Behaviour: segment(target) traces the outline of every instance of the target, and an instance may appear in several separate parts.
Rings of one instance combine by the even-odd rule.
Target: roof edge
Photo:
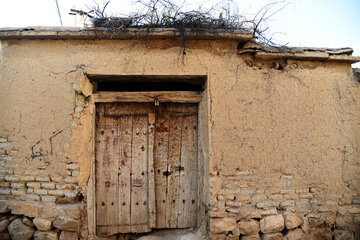
[[[97,39],[102,40],[125,40],[146,38],[147,39],[177,39],[181,36],[179,30],[174,28],[127,28],[116,31],[112,31],[105,28],[89,28],[67,27],[28,27],[24,28],[0,28],[0,40],[5,39],[34,39],[69,40],[93,40]],[[225,29],[207,30],[199,30],[185,29],[186,39],[209,40],[229,40],[243,42],[250,41],[253,37],[252,32],[245,30],[229,30]]]

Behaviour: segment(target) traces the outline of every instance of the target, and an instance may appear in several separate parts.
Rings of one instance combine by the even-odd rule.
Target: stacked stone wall
[[[224,176],[219,175],[211,177],[210,182],[210,210],[210,225],[211,239],[260,239],[264,240],[287,239],[334,239],[338,240],[345,239],[360,239],[360,200],[351,194],[343,195],[338,200],[323,200],[322,193],[317,192],[316,188],[311,186],[298,188],[294,188],[292,183],[293,175],[281,175],[273,178],[272,186],[265,189],[257,186],[262,184],[260,180],[258,185],[254,183],[255,176],[255,170],[250,171],[238,171],[238,175]]]

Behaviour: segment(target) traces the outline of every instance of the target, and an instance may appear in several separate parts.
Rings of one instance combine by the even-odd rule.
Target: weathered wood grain
[[[165,102],[190,103],[197,103],[201,101],[202,96],[200,92],[192,91],[170,91],[148,92],[113,92],[104,91],[100,92],[96,92],[92,94],[95,102],[107,103],[108,102],[130,102],[147,103],[149,102],[154,103],[155,99],[159,100],[160,104]]]
[[[119,190],[118,202],[119,210],[118,216],[119,218],[119,233],[126,233],[130,232],[130,223],[131,225],[130,217],[131,195],[130,186],[131,174],[132,142],[132,116],[124,116],[119,119],[119,128],[120,146],[119,155],[120,155],[118,167],[119,166],[118,174]]]

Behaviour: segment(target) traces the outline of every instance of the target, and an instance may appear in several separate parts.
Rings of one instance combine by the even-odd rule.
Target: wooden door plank
[[[119,164],[118,180],[119,186],[119,197],[118,201],[119,211],[119,233],[126,233],[130,232],[130,226],[131,222],[130,215],[130,210],[131,202],[130,198],[131,194],[130,187],[130,182],[131,178],[130,174],[131,170],[131,159],[132,129],[132,116],[124,116],[119,119],[119,130],[120,144],[120,148],[119,155],[120,153]]]
[[[167,171],[168,171],[167,195],[166,208],[166,228],[177,228],[177,217],[179,206],[178,198],[179,178],[180,155],[181,147],[181,139],[182,119],[181,115],[177,114],[171,114],[170,117],[169,145],[169,155]]]
[[[166,228],[166,204],[167,196],[166,198],[167,186],[167,163],[168,159],[169,139],[169,114],[165,112],[158,111],[156,115],[155,135],[154,156],[155,183],[156,207],[156,228]]]
[[[181,145],[181,160],[179,192],[179,202],[178,224],[178,228],[185,228],[194,227],[196,222],[197,190],[197,125],[197,117],[194,113],[193,115],[183,116],[182,140]]]
[[[146,232],[150,231],[148,226],[149,222],[148,209],[148,201],[147,192],[148,188],[147,175],[147,155],[148,151],[147,140],[147,130],[148,122],[147,115],[134,115],[133,119],[132,146],[132,157],[131,180],[131,232]]]
[[[97,170],[96,179],[97,187],[96,185],[97,208],[97,233],[101,236],[109,236],[118,232],[118,207],[117,203],[118,189],[118,175],[117,171],[118,167],[119,145],[118,126],[117,119],[99,116],[97,132],[96,135],[97,139],[96,169]]]
[[[154,166],[154,151],[155,129],[155,115],[153,112],[152,114],[148,114],[148,149],[147,158],[148,167],[147,165],[148,181],[148,201],[149,223],[149,228],[155,228],[156,226],[156,215],[155,194],[155,187]]]

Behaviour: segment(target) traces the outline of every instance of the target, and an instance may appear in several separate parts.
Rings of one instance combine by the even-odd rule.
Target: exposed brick
[[[63,178],[61,176],[57,175],[52,175],[54,176],[50,176],[52,182],[57,182],[55,183],[61,182]]]
[[[10,187],[10,182],[0,182],[0,188],[6,188]]]
[[[52,182],[48,183],[41,183],[41,187],[45,189],[55,189],[55,183],[50,183]]]
[[[39,182],[49,182],[50,180],[50,178],[48,177],[36,177],[36,181]]]
[[[78,171],[73,171],[71,175],[72,176],[76,177],[80,175],[80,172]]]
[[[11,189],[1,188],[0,189],[0,195],[9,195],[11,193],[10,190]]]
[[[62,190],[49,190],[48,193],[49,195],[58,196],[64,196],[64,191]]]
[[[12,189],[11,192],[12,195],[17,196],[22,196],[26,194],[26,190],[24,189]]]
[[[302,194],[298,197],[305,199],[309,199],[313,198],[313,194],[309,193],[305,193],[307,194]]]
[[[283,207],[291,207],[295,205],[295,202],[293,201],[287,201],[280,203],[280,206]]]
[[[21,179],[17,176],[5,176],[5,181],[12,182],[17,182]]]
[[[48,202],[55,202],[56,201],[56,197],[54,196],[41,196],[41,201]]]
[[[29,194],[30,194],[34,192],[34,191],[35,190],[30,188],[25,191]]]
[[[76,177],[68,177],[64,179],[64,182],[67,183],[76,183],[77,182]]]
[[[79,165],[77,164],[67,164],[66,167],[66,169],[71,170],[79,170]]]
[[[23,183],[11,183],[11,188],[16,189],[24,189],[25,188],[25,184]]]
[[[48,191],[44,189],[36,189],[35,188],[34,193],[38,195],[43,195],[41,196],[46,195],[48,194]]]
[[[26,200],[35,201],[39,201],[40,199],[41,198],[37,195],[33,194],[27,194],[26,196]]]
[[[28,182],[30,183],[26,183],[26,186],[30,188],[40,188],[40,183],[34,182]]]
[[[20,179],[20,181],[27,182],[31,182],[35,180],[36,179],[32,176],[21,176]]]

